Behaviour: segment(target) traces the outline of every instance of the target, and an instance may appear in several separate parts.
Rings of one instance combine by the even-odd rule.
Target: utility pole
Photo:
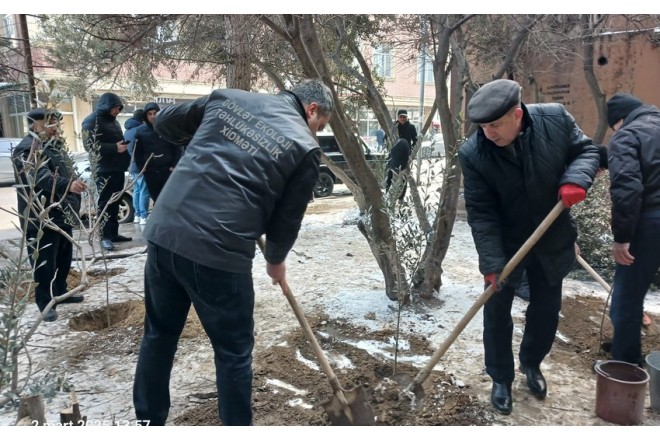
[[[420,17],[421,23],[420,68],[420,96],[419,109],[418,132],[418,144],[419,142],[417,153],[417,182],[419,182],[421,170],[422,136],[422,131],[424,123],[424,110],[425,84],[426,44],[426,23],[423,16]]]

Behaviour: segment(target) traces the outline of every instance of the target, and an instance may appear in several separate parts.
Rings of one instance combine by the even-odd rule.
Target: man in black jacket
[[[464,175],[464,192],[468,220],[479,256],[479,266],[486,285],[495,284],[497,291],[484,306],[484,342],[486,370],[493,381],[491,402],[495,409],[504,414],[512,412],[511,386],[515,375],[512,342],[513,325],[511,311],[515,288],[519,284],[522,273],[526,271],[530,289],[530,301],[526,313],[525,328],[519,354],[521,371],[526,375],[527,385],[537,398],[544,399],[547,393],[547,386],[540,369],[541,363],[551,348],[557,328],[561,305],[562,281],[576,260],[574,245],[577,234],[576,228],[568,210],[563,212],[509,277],[509,283],[498,281],[499,275],[507,262],[524,243],[556,204],[559,196],[567,208],[583,200],[594,179],[598,165],[598,150],[579,128],[571,115],[560,104],[540,104],[525,106],[521,101],[521,87],[516,81],[496,80],[481,87],[473,96],[468,105],[468,117],[480,127],[458,151]]]
[[[409,122],[408,117],[407,110],[401,108],[397,113],[397,120],[395,124],[397,132],[400,138],[405,139],[408,143],[412,150],[415,146],[418,138],[417,131],[414,125]]]
[[[314,135],[328,123],[333,106],[332,92],[320,81],[308,80],[275,96],[230,89],[220,89],[191,103],[167,107],[159,113],[155,123],[156,132],[172,143],[188,147],[177,165],[152,212],[144,232],[148,247],[145,275],[145,324],[134,384],[134,404],[138,420],[149,420],[152,425],[165,425],[170,405],[169,382],[178,340],[192,303],[214,348],[219,415],[223,425],[251,425],[253,420],[251,408],[254,292],[251,273],[256,240],[266,233],[265,256],[267,275],[286,288],[285,260],[296,239],[319,172],[320,149]]]
[[[34,280],[37,284],[35,291],[35,302],[42,313],[54,296],[60,296],[67,293],[67,277],[71,267],[73,247],[71,242],[73,221],[79,212],[81,201],[81,193],[86,187],[81,180],[75,179],[71,163],[67,161],[64,142],[59,138],[59,124],[62,117],[58,110],[41,108],[30,111],[27,116],[29,127],[28,135],[19,143],[12,153],[12,160],[15,168],[18,209],[21,227],[25,233]],[[59,201],[60,205],[50,209],[46,222],[39,221],[41,209],[38,202],[42,196],[46,198],[44,208]],[[84,295],[74,294],[58,303],[77,303],[84,301]],[[44,315],[44,320],[50,322],[57,319],[56,304]]]
[[[137,129],[135,136],[134,160],[139,170],[144,170],[144,177],[146,181],[149,193],[155,204],[165,184],[181,156],[182,151],[181,147],[171,143],[154,131],[154,122],[160,109],[157,103],[151,102],[145,105],[143,118],[145,123]],[[152,154],[154,155],[147,165],[147,161]]]
[[[406,170],[411,152],[410,146],[407,140],[401,138],[393,146],[388,157],[387,166],[387,170],[386,191],[389,191],[394,176],[398,176],[402,171]],[[404,199],[407,187],[407,181],[405,176],[401,176],[402,184],[399,197],[398,198],[401,203]]]
[[[120,200],[109,204],[112,194],[122,191],[125,181],[125,173],[129,166],[131,158],[127,150],[128,144],[124,142],[123,132],[119,123],[116,119],[124,105],[116,94],[108,92],[101,95],[95,111],[89,115],[83,120],[82,127],[83,140],[85,148],[91,155],[98,155],[96,167],[96,185],[100,190],[97,207],[98,213],[102,213],[107,204],[106,212],[107,216],[102,228],[101,245],[104,250],[110,251],[115,248],[113,242],[121,242],[133,240],[131,238],[119,234],[119,228],[118,217]]]
[[[612,302],[610,312],[614,330],[612,346],[612,358],[642,366],[640,327],[642,323],[644,298],[660,265],[660,157],[660,111],[656,106],[646,105],[634,96],[618,92],[608,102],[608,123],[615,132],[608,146],[608,161],[610,176],[610,194],[612,202],[612,216],[611,225],[614,238],[613,255],[616,265],[612,291]]]

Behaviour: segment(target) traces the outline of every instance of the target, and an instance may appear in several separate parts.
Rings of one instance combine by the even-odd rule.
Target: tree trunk
[[[356,183],[361,190],[362,197],[355,198],[363,217],[358,227],[367,240],[377,262],[383,273],[386,287],[386,295],[393,300],[406,300],[409,292],[408,286],[403,267],[397,262],[396,245],[384,205],[380,183],[367,163],[360,143],[354,134],[354,124],[348,119],[333,83],[331,73],[327,65],[325,52],[318,39],[315,28],[313,16],[309,15],[298,16],[288,15],[284,17],[286,29],[279,26],[264,18],[265,23],[286,40],[292,47],[307,77],[321,79],[331,89],[335,106],[330,123],[337,141],[348,165],[354,174]],[[400,290],[397,281],[397,273],[403,282]]]
[[[72,403],[71,407],[60,410],[60,421],[62,425],[69,426],[77,426],[86,425],[87,417],[81,415],[80,407],[77,399],[77,395],[74,390],[71,393],[71,399]]]
[[[227,66],[227,87],[249,91],[251,87],[250,60],[250,52],[249,35],[247,27],[249,23],[245,15],[235,14],[230,14],[225,16],[225,23],[227,31],[226,46],[226,50],[230,57],[230,61]]]
[[[20,398],[17,420],[17,425],[30,425],[34,426],[36,425],[41,426],[45,425],[46,421],[44,407],[41,395],[32,395],[30,396],[24,396]]]
[[[595,104],[598,115],[598,121],[595,133],[592,138],[593,142],[597,144],[601,144],[605,136],[607,129],[607,111],[606,98],[600,87],[593,68],[594,58],[594,36],[595,28],[590,19],[590,15],[585,14],[581,16],[583,48],[583,57],[582,64],[585,77],[591,91]]]

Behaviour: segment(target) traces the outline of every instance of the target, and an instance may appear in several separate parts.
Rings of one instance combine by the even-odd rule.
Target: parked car
[[[321,150],[353,180],[354,176],[343,156],[336,140],[334,134],[326,132],[318,132],[317,137]],[[334,185],[341,182],[340,178],[335,175],[325,164],[321,163],[320,168],[319,180],[314,188],[314,193],[315,197],[326,197],[331,195],[334,189]],[[383,167],[387,157],[387,153],[373,152],[364,144],[363,144],[365,156],[368,163],[374,167]]]
[[[91,168],[88,153],[85,152],[72,153],[75,169],[87,186],[88,190],[82,193],[81,216],[95,216],[95,212],[89,212],[88,207],[95,208],[98,196],[93,194],[96,187],[91,177]],[[133,221],[134,217],[134,209],[132,201],[133,196],[131,190],[127,190],[122,196],[119,207],[118,223],[129,223]],[[125,173],[125,186],[130,184],[131,180],[130,174],[127,170]],[[89,202],[89,198],[92,198],[91,203]]]
[[[15,177],[13,163],[11,157],[12,149],[17,146],[22,140],[21,138],[0,138],[0,185],[15,185]]]
[[[420,154],[422,158],[429,158],[442,157],[446,156],[444,140],[442,133],[437,133],[429,137],[424,139],[422,143]]]

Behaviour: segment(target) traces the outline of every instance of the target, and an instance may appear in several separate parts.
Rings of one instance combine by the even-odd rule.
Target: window
[[[16,47],[16,40],[17,36],[16,31],[16,27],[14,21],[14,14],[3,14],[2,17],[2,21],[0,25],[3,29],[0,29],[0,37],[4,37],[8,40],[8,44],[12,47]]]
[[[425,84],[434,83],[433,64],[433,59],[427,52],[424,57],[424,80]],[[422,56],[418,57],[417,76],[417,82],[421,82],[422,63],[423,59]]]
[[[373,71],[380,76],[384,78],[393,78],[392,65],[392,48],[387,46],[380,46],[374,51],[373,58]]]

